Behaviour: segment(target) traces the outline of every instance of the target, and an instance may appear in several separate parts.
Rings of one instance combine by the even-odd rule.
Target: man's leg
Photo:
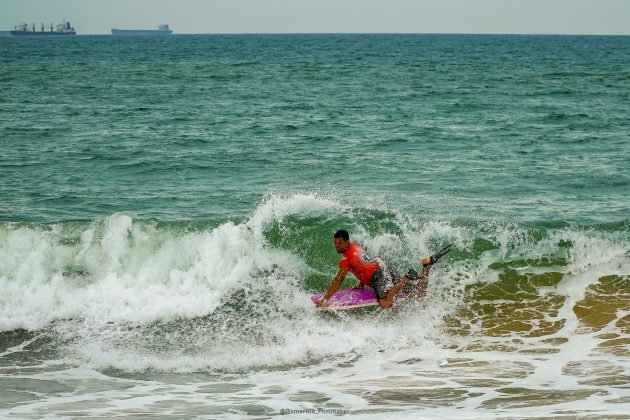
[[[424,265],[417,284],[410,293],[410,296],[414,298],[425,298],[428,285],[428,279],[431,265]],[[388,291],[384,299],[379,299],[378,303],[381,308],[386,309],[390,307],[393,303],[394,298],[397,296],[409,280],[407,276],[402,276],[399,281]]]
[[[411,297],[418,298],[425,298],[427,289],[429,272],[432,265],[436,263],[439,259],[451,251],[453,244],[451,243],[446,246],[436,253],[430,256],[422,258],[421,261],[423,268],[419,277],[417,284],[411,292],[409,292]],[[406,284],[409,279],[407,276],[403,276],[398,283],[387,292],[385,298],[378,300],[379,306],[384,309],[389,308],[392,304],[394,299]],[[417,273],[411,276],[415,280]]]
[[[389,308],[392,304],[394,299],[398,294],[404,286],[408,280],[406,276],[402,276],[398,282],[388,291],[384,299],[378,299],[378,303],[381,308],[385,309]]]
[[[424,265],[419,277],[418,283],[412,291],[410,295],[412,297],[421,299],[425,297],[427,292],[428,284],[428,279],[431,265]]]

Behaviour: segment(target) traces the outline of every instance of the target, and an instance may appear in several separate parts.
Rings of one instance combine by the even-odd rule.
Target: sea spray
[[[387,210],[353,206],[313,194],[269,195],[241,222],[226,221],[199,229],[139,218],[123,212],[98,221],[48,225],[2,224],[3,270],[0,277],[5,292],[0,320],[5,331],[21,328],[46,334],[66,359],[100,368],[113,367],[123,370],[225,371],[313,362],[352,351],[362,354],[381,348],[406,348],[427,342],[448,343],[462,334],[481,339],[475,346],[485,346],[488,337],[557,336],[567,317],[558,312],[567,296],[573,296],[568,310],[607,275],[622,281],[628,269],[626,231],[571,227],[520,226],[512,222],[475,223],[469,220],[426,220],[392,208]],[[432,270],[428,300],[402,306],[378,317],[375,310],[333,317],[320,315],[310,306],[309,294],[326,289],[339,261],[329,239],[337,226],[350,228],[353,238],[398,271],[418,264],[418,259],[447,241],[456,243],[455,250]],[[14,257],[19,254],[28,257],[17,263]]]

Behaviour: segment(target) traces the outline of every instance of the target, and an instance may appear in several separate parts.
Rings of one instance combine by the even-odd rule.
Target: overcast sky
[[[9,30],[19,23],[58,23],[64,18],[70,21],[80,34],[109,34],[111,28],[134,29],[156,28],[161,23],[168,23],[175,33],[403,33],[503,33],[526,34],[613,34],[630,35],[630,0],[0,0],[0,30]]]

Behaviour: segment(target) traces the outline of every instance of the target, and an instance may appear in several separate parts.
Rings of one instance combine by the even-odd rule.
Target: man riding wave
[[[339,269],[336,275],[332,280],[324,296],[316,305],[320,307],[326,307],[330,298],[340,287],[348,272],[350,272],[360,281],[356,287],[362,287],[369,286],[374,290],[379,306],[384,309],[391,307],[395,297],[402,291],[406,294],[411,293],[419,297],[425,297],[430,267],[440,258],[451,250],[452,244],[450,244],[435,254],[421,259],[423,267],[420,275],[412,268],[405,275],[401,277],[382,267],[378,261],[369,257],[363,248],[359,245],[350,241],[349,234],[346,230],[339,230],[333,235],[335,250],[343,255],[339,263]]]

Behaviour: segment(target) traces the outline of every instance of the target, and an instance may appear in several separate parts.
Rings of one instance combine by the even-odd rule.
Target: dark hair
[[[339,230],[334,234],[334,238],[341,238],[345,241],[349,241],[349,234],[346,230],[340,229],[342,230]]]

